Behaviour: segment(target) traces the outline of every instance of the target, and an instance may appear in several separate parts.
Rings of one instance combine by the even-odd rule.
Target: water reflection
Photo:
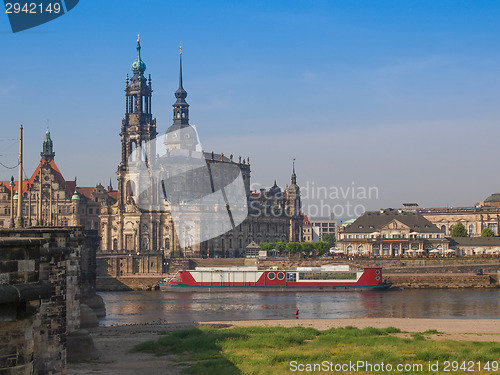
[[[172,322],[222,320],[283,319],[294,318],[296,308],[300,309],[300,318],[353,318],[360,317],[431,318],[499,318],[499,290],[404,290],[391,292],[294,292],[278,293],[274,292],[206,293],[124,292],[100,292],[105,302],[108,315],[100,320],[102,325],[140,323],[152,323],[160,319]]]

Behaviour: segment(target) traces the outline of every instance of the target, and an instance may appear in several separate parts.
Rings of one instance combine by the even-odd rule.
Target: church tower
[[[301,242],[302,240],[303,215],[301,212],[301,198],[300,189],[297,183],[295,169],[295,158],[293,161],[293,168],[291,178],[291,183],[286,190],[287,194],[287,213],[290,218],[290,236],[289,240],[292,242]]]
[[[47,129],[44,141],[43,140],[42,152],[40,153],[41,157],[44,161],[48,163],[53,160],[55,156],[55,152],[53,150],[53,143],[50,136],[50,132],[48,128]]]
[[[145,162],[146,164],[156,156],[156,151],[154,145],[155,142],[150,142],[146,149],[146,142],[154,140],[157,134],[156,127],[156,119],[153,119],[151,109],[151,99],[152,95],[151,74],[147,80],[144,75],[146,65],[141,58],[141,46],[139,36],[137,42],[137,58],[132,64],[131,68],[133,72],[133,76],[130,80],[127,73],[125,92],[125,116],[123,120],[120,135],[121,137],[122,149],[121,161],[117,172],[118,178],[118,192],[119,190],[118,203],[122,211],[128,195],[131,195],[131,188],[126,180],[129,162]]]
[[[300,189],[298,185],[297,185],[295,169],[295,158],[293,164],[293,169],[291,177],[291,183],[289,187],[288,185],[287,192],[287,199],[288,203],[287,205],[288,209],[287,211],[290,216],[296,216],[300,214],[301,206]]]
[[[168,152],[177,149],[185,149],[195,151],[198,141],[196,132],[189,123],[189,105],[186,101],[187,93],[183,87],[182,64],[182,47],[179,47],[180,51],[179,87],[175,93],[176,101],[173,105],[173,123],[166,131],[164,143]]]

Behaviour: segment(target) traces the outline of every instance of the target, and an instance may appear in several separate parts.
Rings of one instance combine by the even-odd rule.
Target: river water
[[[145,292],[99,292],[106,304],[107,316],[100,320],[101,325],[152,323],[161,321],[178,322],[229,320],[282,319],[295,318],[296,309],[300,309],[300,318],[360,318],[379,317],[410,318],[460,318],[467,319],[490,318],[500,318],[500,290],[414,290],[409,289],[400,291],[372,292],[236,292],[214,293],[168,293],[159,291]]]

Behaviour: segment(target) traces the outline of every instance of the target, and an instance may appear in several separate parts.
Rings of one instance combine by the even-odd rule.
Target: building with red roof
[[[22,181],[23,206],[22,211],[25,226],[66,226],[81,225],[87,229],[99,229],[99,221],[100,205],[104,203],[112,203],[116,201],[116,190],[112,189],[111,184],[106,188],[99,183],[94,187],[78,187],[76,180],[65,180],[55,161],[55,154],[49,129],[47,129],[43,143],[40,162],[31,177]],[[0,228],[8,228],[12,226],[17,213],[16,208],[19,189],[19,182],[13,178],[9,181],[0,181]]]

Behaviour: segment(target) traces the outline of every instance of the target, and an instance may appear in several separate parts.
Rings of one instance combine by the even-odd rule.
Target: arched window
[[[498,229],[497,224],[493,223],[491,223],[490,225],[489,223],[489,228],[492,230],[495,235],[498,235]]]
[[[112,250],[116,251],[118,247],[118,241],[117,239],[113,239],[113,241]]]
[[[475,228],[473,224],[470,224],[468,227],[469,236],[470,235],[474,235],[475,233]]]
[[[164,246],[166,250],[170,249],[170,241],[168,237],[166,239],[165,237],[164,245],[166,246]]]
[[[380,245],[378,244],[374,244],[372,248],[373,250],[373,254],[375,255],[379,255],[380,253]]]
[[[383,244],[382,248],[383,252],[383,255],[389,255],[390,248],[389,244]]]
[[[350,254],[351,254],[353,250],[353,246],[351,245],[350,244],[347,248],[347,253]]]
[[[144,140],[141,142],[140,153],[140,159],[141,161],[145,161],[146,159],[146,142]]]
[[[137,160],[136,156],[137,152],[137,147],[136,142],[132,141],[130,143],[130,159],[131,161],[135,161]]]
[[[398,255],[399,253],[400,245],[398,244],[392,244],[392,252],[394,255]]]
[[[134,194],[133,195],[134,186],[134,182],[129,180],[126,184],[126,196],[133,196]]]
[[[441,231],[444,233],[446,233],[446,226],[444,225],[441,226]]]

